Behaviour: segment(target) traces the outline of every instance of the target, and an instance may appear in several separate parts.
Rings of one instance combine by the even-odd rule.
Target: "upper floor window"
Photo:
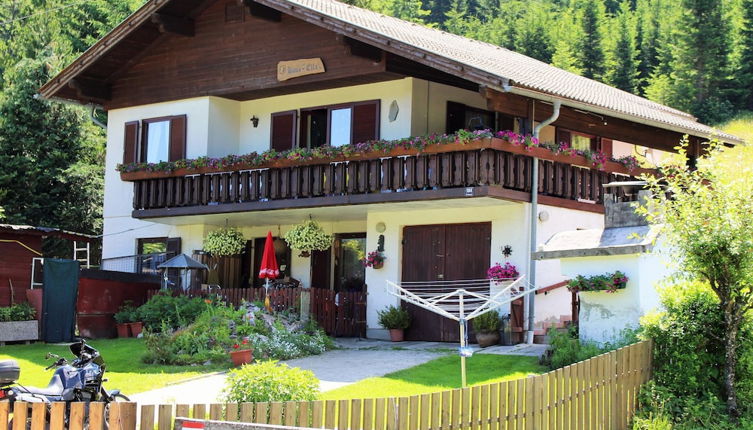
[[[461,129],[470,131],[490,129],[493,130],[514,130],[514,118],[512,117],[486,110],[472,107],[458,102],[448,101],[446,115],[446,133],[454,133]]]
[[[280,151],[291,149],[297,146],[308,148],[314,148],[327,145],[336,146],[363,142],[379,138],[379,122],[380,100],[372,100],[345,104],[301,109],[298,122],[298,111],[286,111],[272,114],[271,148]]]
[[[175,161],[186,157],[186,115],[173,116],[147,119],[125,123],[124,144],[124,163],[140,162],[157,163],[164,161]]]

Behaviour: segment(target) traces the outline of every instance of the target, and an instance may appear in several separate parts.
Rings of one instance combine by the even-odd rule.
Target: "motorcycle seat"
[[[23,387],[19,386],[14,389],[21,393],[27,393],[33,395],[40,395],[48,397],[60,397],[63,395],[64,387],[62,381],[56,374],[50,382],[48,386],[44,388],[34,387]]]

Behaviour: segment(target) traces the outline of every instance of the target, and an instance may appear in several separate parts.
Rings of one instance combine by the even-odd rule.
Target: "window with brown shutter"
[[[297,110],[274,113],[271,116],[271,148],[279,152],[289,150],[295,147],[296,124]]]
[[[371,140],[375,140],[379,138],[380,115],[380,100],[365,102],[353,105],[352,118],[352,143],[359,143]]]
[[[171,116],[147,119],[141,120],[141,141],[139,157],[139,161],[154,163],[165,161],[174,161],[182,159],[186,157],[187,125],[187,119],[186,115],[179,115],[177,116]]]
[[[125,123],[124,138],[124,152],[123,163],[125,164],[137,162],[139,129],[139,121],[134,121]]]

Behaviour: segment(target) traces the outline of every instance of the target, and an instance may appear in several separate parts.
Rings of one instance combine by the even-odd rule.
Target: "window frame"
[[[381,119],[381,99],[367,100],[309,107],[299,109],[298,119],[297,123],[298,127],[298,140],[295,147],[300,148],[308,139],[309,131],[304,129],[304,115],[308,112],[326,109],[327,123],[325,146],[331,146],[332,130],[332,111],[335,110],[350,108],[350,132],[349,143],[351,144],[360,142],[354,142],[354,115],[356,106],[375,105],[375,119],[374,140],[380,139]]]
[[[147,162],[148,148],[149,143],[148,140],[149,124],[161,122],[168,122],[167,152],[167,160],[161,160],[157,162],[168,162],[175,161],[181,157],[176,158],[172,157],[173,147],[173,133],[174,121],[183,119],[183,140],[181,144],[181,152],[184,158],[186,157],[187,141],[187,115],[175,115],[156,117],[138,120],[141,131],[139,132],[140,138],[137,145],[138,149],[138,160],[143,163]]]

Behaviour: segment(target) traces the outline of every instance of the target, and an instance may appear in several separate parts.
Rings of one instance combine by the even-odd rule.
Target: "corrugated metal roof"
[[[692,115],[555,67],[513,51],[504,48],[391,17],[332,0],[259,0],[259,2],[280,9],[303,8],[315,13],[384,37],[407,44],[423,52],[446,58],[483,72],[495,75],[501,79],[510,79],[513,85],[597,107],[638,119],[642,119],[678,128],[690,134],[706,137],[717,136],[722,139],[740,143],[741,139],[700,123]]]

